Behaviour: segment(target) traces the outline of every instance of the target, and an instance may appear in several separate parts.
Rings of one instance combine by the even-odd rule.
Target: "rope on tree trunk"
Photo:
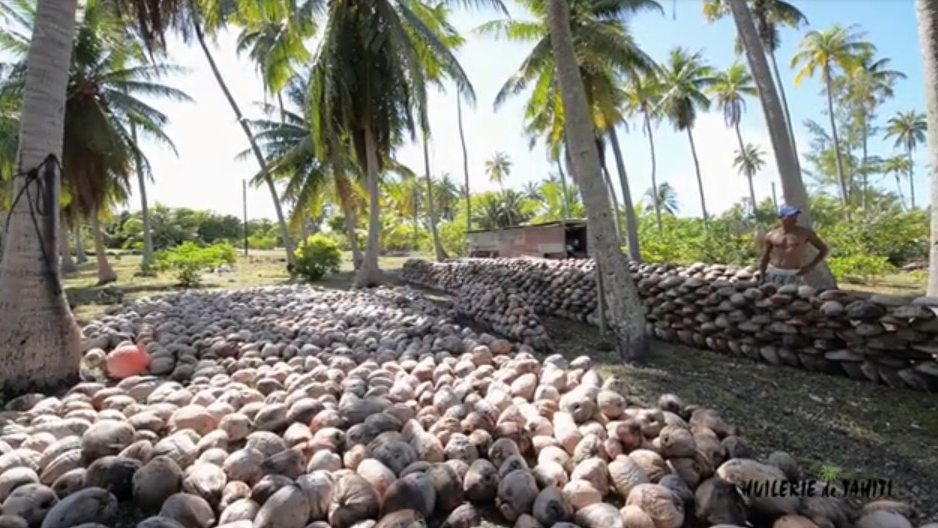
[[[39,216],[47,216],[56,206],[54,192],[55,172],[57,168],[61,174],[61,163],[54,154],[49,154],[39,165],[31,169],[19,172],[13,175],[13,178],[20,177],[25,178],[26,181],[14,198],[5,220],[4,233],[8,233],[11,217],[20,199],[25,196],[29,207],[30,216],[38,239],[46,268],[45,272],[52,278],[57,278],[57,263],[53,258],[55,254],[54,250],[50,253],[43,238],[43,231],[39,221]],[[56,296],[61,293],[61,286],[58,280],[52,280]],[[38,188],[34,197],[31,188],[33,184]],[[54,218],[46,221],[54,224]]]

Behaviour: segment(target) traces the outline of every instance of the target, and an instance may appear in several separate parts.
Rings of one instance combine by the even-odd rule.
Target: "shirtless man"
[[[763,240],[764,249],[760,265],[760,279],[780,285],[800,283],[805,275],[825,258],[829,252],[829,248],[813,230],[796,225],[798,216],[801,212],[798,208],[791,206],[784,206],[779,211],[779,227],[767,233]],[[801,266],[807,243],[813,245],[819,252],[807,265]]]

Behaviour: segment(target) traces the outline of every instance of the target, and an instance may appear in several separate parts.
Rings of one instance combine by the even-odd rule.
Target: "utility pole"
[[[243,250],[244,256],[248,256],[248,251],[249,247],[248,240],[248,220],[247,197],[247,181],[243,179],[242,182],[242,194],[243,216]]]

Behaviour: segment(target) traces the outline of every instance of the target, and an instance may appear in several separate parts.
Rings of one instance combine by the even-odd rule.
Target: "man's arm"
[[[799,272],[799,274],[803,275],[809,272],[822,261],[829,253],[829,248],[823,240],[814,231],[809,229],[806,234],[806,241],[812,245],[817,249],[818,253],[807,265],[803,266]]]
[[[771,258],[772,248],[773,247],[770,238],[770,234],[766,234],[763,238],[762,242],[763,246],[763,251],[759,267],[760,280],[764,280],[767,268]]]

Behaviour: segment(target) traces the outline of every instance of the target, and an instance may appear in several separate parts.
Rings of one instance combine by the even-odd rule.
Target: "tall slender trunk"
[[[751,206],[751,212],[754,217],[758,206],[757,205],[753,184],[753,174],[747,174]],[[741,155],[745,150],[745,146],[738,121],[734,126]]]
[[[381,271],[378,264],[380,221],[380,210],[378,176],[379,168],[377,146],[370,124],[366,121],[364,128],[366,160],[366,182],[369,201],[369,225],[365,252],[363,262],[355,279],[355,287],[362,288],[378,285],[381,281]]]
[[[744,48],[753,78],[758,90],[777,165],[784,198],[787,204],[797,207],[803,212],[799,217],[799,224],[808,228],[812,226],[810,212],[808,208],[807,195],[794,145],[794,138],[790,133],[786,133],[786,125],[783,108],[773,82],[765,52],[745,0],[728,0],[735,24],[744,44]],[[821,263],[805,277],[810,284],[821,289],[836,288],[836,282],[826,263]],[[805,264],[817,254],[813,249],[805,252],[804,260]]]
[[[831,129],[835,160],[836,171],[841,194],[841,201],[849,217],[849,213],[846,208],[849,206],[849,190],[847,184],[846,176],[843,169],[842,159],[833,103],[833,90],[831,84],[831,77],[829,65],[824,65],[822,71],[823,81],[825,85],[829,118]]]
[[[602,174],[609,193],[610,201],[610,207],[615,219],[615,232],[618,243],[621,247],[622,239],[622,233],[621,218],[619,208],[619,204],[610,174],[604,161],[602,164]]]
[[[927,292],[929,296],[938,296],[938,4],[933,0],[916,0],[915,4],[920,50],[923,60],[923,73],[927,126],[927,146],[931,186],[930,207],[931,231],[928,288]]]
[[[84,249],[83,239],[81,229],[81,225],[74,227],[74,236],[75,242],[74,242],[76,254],[76,264],[82,264],[88,261],[88,258]]]
[[[768,54],[771,61],[772,70],[774,74],[775,84],[782,108],[787,131],[789,135],[790,141],[794,155],[797,159],[798,155],[796,141],[793,129],[792,121],[783,81],[781,77],[777,62],[775,51],[771,50]]]
[[[334,182],[339,203],[345,218],[346,235],[349,241],[350,250],[352,254],[353,268],[356,270],[360,269],[363,261],[363,256],[358,242],[357,231],[356,211],[351,199],[351,188],[350,183],[344,175],[336,173],[334,177]]]
[[[146,186],[146,180],[143,169],[142,162],[137,139],[137,132],[135,124],[131,121],[130,128],[131,136],[134,146],[134,161],[140,194],[143,247],[142,254],[142,265],[149,266],[154,263],[152,235],[148,204]]]
[[[630,191],[629,183],[625,165],[620,146],[615,126],[609,128],[610,140],[619,177],[622,190],[622,200],[626,225],[626,238],[628,242],[629,255],[632,260],[636,262],[641,262],[641,258],[635,213]]]
[[[70,274],[77,272],[78,268],[71,254],[71,250],[69,242],[68,231],[66,228],[64,221],[61,220],[59,230],[59,240],[61,259],[61,272],[63,275]]]
[[[861,165],[861,184],[862,188],[861,197],[861,206],[865,209],[868,204],[869,184],[868,149],[869,129],[867,113],[864,108],[861,112],[861,117],[862,121],[861,126],[863,137],[861,147],[862,160]]]
[[[570,213],[566,177],[566,175],[559,157],[556,160],[560,179],[562,196],[561,203],[561,208],[564,220],[570,219]]]
[[[12,196],[17,196],[27,187],[29,195],[13,203],[0,272],[0,342],[5,345],[0,361],[0,391],[10,396],[28,391],[37,392],[58,387],[77,380],[81,349],[80,331],[70,310],[61,282],[58,264],[56,260],[60,175],[57,168],[43,163],[51,155],[61,159],[66,93],[78,0],[39,0],[36,5],[33,34],[38,37],[31,40],[27,56],[19,134],[18,170],[39,169],[38,179],[15,177],[12,183]],[[36,211],[35,205],[43,180],[45,184],[44,207]]]
[[[778,199],[777,201],[776,187],[775,182],[771,182],[771,197],[773,204],[773,208],[777,211],[779,208]]]
[[[117,276],[110,264],[107,257],[104,241],[104,237],[100,221],[95,212],[91,219],[98,278],[98,286],[117,281]]]
[[[309,237],[309,227],[308,229],[309,215],[307,210],[304,206],[300,213],[300,224],[299,228],[300,238],[300,244],[305,244]]]
[[[690,145],[693,160],[695,168],[695,172],[698,186],[699,195],[704,222],[708,222],[709,218],[707,209],[702,176],[691,127],[688,127],[686,130]]]
[[[657,198],[653,201],[653,205],[656,217],[656,222],[659,233],[663,232],[661,216],[661,208],[658,198],[658,187],[656,177],[656,154],[652,128],[651,125],[650,112],[646,103],[642,103],[642,107],[645,131],[647,131],[649,143],[651,160],[651,179],[653,195]]]
[[[588,218],[588,231],[597,265],[597,276],[601,278],[608,311],[608,320],[617,338],[617,347],[621,357],[626,361],[638,360],[649,350],[649,339],[646,329],[644,309],[631,276],[629,265],[617,244],[614,231],[615,220],[610,216],[609,201],[603,181],[599,153],[594,140],[590,109],[579,70],[571,33],[568,6],[566,0],[547,0],[547,12],[552,46],[565,117],[565,136],[575,180],[580,190]]]
[[[437,218],[433,196],[433,183],[431,175],[428,142],[428,138],[425,134],[423,142],[423,151],[425,174],[427,193],[427,209],[429,220],[431,234],[436,260],[441,262],[447,258],[446,254],[440,239],[437,226]]]
[[[463,125],[463,120],[461,102],[461,97],[457,94],[457,123],[463,159],[464,184],[465,188],[465,196],[467,212],[467,224],[466,228],[469,232],[472,228],[471,192],[470,189],[470,178],[468,164],[468,156]]]
[[[914,180],[914,168],[911,148],[907,148],[907,155],[909,167],[908,177],[909,181],[910,205],[910,209],[915,209],[916,207],[915,191]]]
[[[265,182],[270,192],[274,205],[280,231],[286,253],[286,261],[291,267],[294,262],[294,245],[291,238],[279,195],[272,177],[270,176],[266,162],[254,136],[249,127],[238,105],[226,84],[207,45],[200,23],[197,22],[193,24],[199,45],[205,56],[215,79],[224,95],[247,139],[261,171]]]
[[[898,200],[900,205],[900,208],[904,210],[906,209],[905,204],[905,199],[903,193],[900,172],[896,171],[894,174],[895,184],[896,182]]]

